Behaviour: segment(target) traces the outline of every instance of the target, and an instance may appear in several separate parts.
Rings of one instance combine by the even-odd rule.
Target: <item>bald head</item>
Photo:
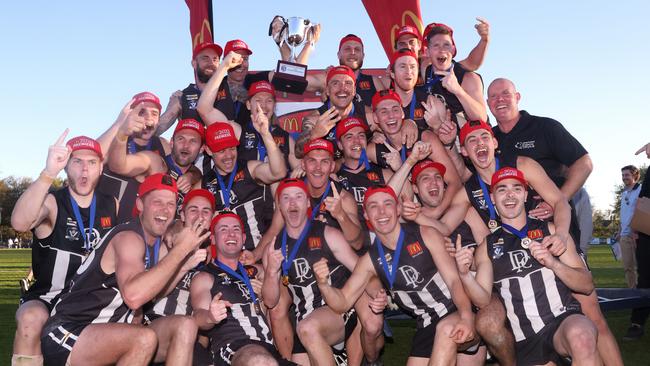
[[[487,104],[499,124],[507,124],[516,123],[519,117],[519,109],[518,104],[522,96],[517,91],[514,83],[506,78],[498,78],[490,83],[487,93]]]
[[[233,366],[276,366],[279,364],[272,355],[263,347],[257,344],[248,344],[238,349],[232,359],[231,364]]]

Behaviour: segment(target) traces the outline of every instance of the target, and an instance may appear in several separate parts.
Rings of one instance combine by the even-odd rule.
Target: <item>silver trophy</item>
[[[307,84],[306,78],[307,66],[296,63],[297,55],[296,49],[303,45],[307,41],[309,33],[313,31],[314,24],[308,19],[297,17],[284,18],[280,16],[275,16],[269,27],[269,34],[281,48],[285,43],[291,51],[289,61],[278,61],[276,72],[272,81],[274,86],[278,90],[299,94],[303,93]]]

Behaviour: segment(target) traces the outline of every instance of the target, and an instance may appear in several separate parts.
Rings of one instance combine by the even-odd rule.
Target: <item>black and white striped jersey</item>
[[[376,242],[371,245],[368,253],[379,278],[384,286],[389,292],[396,304],[409,314],[417,319],[417,328],[423,328],[436,323],[439,319],[450,313],[456,311],[450,292],[442,277],[434,263],[431,253],[425,245],[421,235],[419,225],[413,223],[401,224],[404,235],[404,239],[394,284],[392,290],[382,263],[378,247]],[[396,252],[382,244],[388,267],[391,268]]]
[[[90,246],[95,247],[111,228],[117,224],[117,212],[115,198],[96,192],[96,211],[95,220],[91,228],[89,224],[90,208],[79,208],[80,214],[83,221],[84,233],[81,232],[71,204],[71,196],[68,186],[50,193],[55,197],[57,208],[57,213],[52,233],[48,237],[42,238],[37,237],[35,230],[32,230],[34,240],[32,248],[32,267],[36,281],[25,295],[24,300],[26,301],[37,297],[49,303],[63,290],[75,273],[85,258],[84,247],[84,238],[90,237]]]
[[[68,322],[83,325],[94,323],[113,323],[130,322],[133,318],[133,311],[125,304],[119,289],[115,272],[108,274],[101,269],[101,260],[110,241],[119,233],[126,231],[133,231],[144,239],[144,233],[139,219],[134,219],[133,221],[119,225],[109,231],[79,268],[71,281],[67,292],[62,293],[51,314],[50,322]]]
[[[183,277],[172,291],[166,296],[152,303],[148,304],[144,315],[150,320],[169,315],[192,315],[192,309],[190,300],[190,287],[192,279],[198,272],[195,270],[189,270]]]
[[[317,284],[315,275],[311,266],[322,258],[327,259],[330,270],[330,285],[337,288],[341,288],[350,275],[349,270],[336,259],[324,237],[325,223],[314,220],[309,232],[289,267],[288,277],[288,287],[291,294],[295,308],[296,320],[300,321],[310,314],[313,310],[325,304]],[[296,243],[296,239],[287,236],[286,253],[291,253],[292,249]],[[282,246],[282,235],[278,235],[274,247],[279,250]]]
[[[523,248],[518,237],[500,228],[487,237],[487,246],[488,255],[492,262],[495,288],[502,300],[516,341],[522,341],[538,333],[548,324],[567,311],[579,311],[580,307],[569,288],[556,276],[553,271],[545,267],[532,257],[529,250]],[[528,219],[528,237],[534,240],[540,241],[546,236],[550,235],[547,222],[532,219]]]
[[[243,341],[258,341],[274,345],[266,317],[261,312],[257,313],[246,284],[217,266],[213,262],[205,266],[200,270],[212,274],[214,281],[210,293],[213,298],[217,293],[222,293],[222,299],[228,301],[232,304],[227,313],[227,317],[207,332],[211,342],[211,347],[216,358],[220,349],[225,349],[232,344],[239,344]]]
[[[244,222],[245,227],[246,239],[243,249],[252,250],[258,245],[263,234],[269,227],[273,214],[274,204],[270,186],[258,184],[252,177],[245,160],[237,160],[237,171],[226,175],[221,177],[225,186],[227,187],[231,174],[235,174],[230,194],[230,209],[239,215]],[[202,187],[210,191],[216,197],[216,206],[217,210],[221,210],[225,208],[220,185],[217,178],[216,167],[204,173],[202,180]]]

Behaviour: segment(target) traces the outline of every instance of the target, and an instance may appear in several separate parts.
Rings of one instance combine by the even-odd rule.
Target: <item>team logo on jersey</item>
[[[252,279],[257,277],[258,271],[257,266],[249,265],[244,266],[244,267],[247,273],[248,277]]]
[[[411,257],[415,257],[423,252],[423,250],[419,242],[416,241],[416,242],[409,244],[406,248],[408,252]]]
[[[197,108],[197,102],[195,101],[189,101],[189,109],[194,110]]]
[[[412,286],[415,290],[424,280],[419,272],[413,267],[407,265],[399,266],[399,270],[406,281],[406,286]]]
[[[364,80],[359,83],[359,89],[364,90],[369,90],[371,86],[370,87],[370,82]]]
[[[493,242],[493,254],[492,259],[497,259],[503,256],[504,252],[504,242],[503,238],[499,238],[494,244]]]
[[[531,268],[532,265],[529,263],[530,257],[527,250],[515,250],[508,253],[510,258],[510,261],[512,266],[512,270],[519,274],[524,269]]]
[[[251,300],[251,298],[247,287],[246,284],[240,281],[236,281],[235,283],[240,291],[242,295],[247,301]]]
[[[65,239],[72,242],[79,240],[84,241],[84,237],[82,237],[78,227],[76,221],[68,218],[66,224],[66,230]],[[90,245],[94,248],[96,244],[100,241],[101,237],[99,231],[94,228],[84,228],[86,238],[89,237]]]
[[[390,253],[385,253],[384,258],[385,256],[385,260],[388,265],[391,265],[392,261],[392,257]],[[377,261],[381,267],[383,265],[381,259],[382,258],[377,258]]]
[[[527,149],[531,149],[535,148],[535,140],[533,140],[531,141],[518,142],[515,144],[515,148],[522,150]]]
[[[534,230],[529,230],[527,236],[528,237],[533,240],[541,238],[543,238],[543,233],[541,229],[536,229]]]
[[[101,217],[100,220],[100,224],[102,228],[102,229],[106,229],[112,227],[112,221],[111,217],[107,216],[108,217]]]
[[[362,204],[364,200],[365,194],[365,193],[367,190],[367,188],[365,187],[353,187],[352,190],[355,200],[357,203]]]
[[[298,258],[293,261],[295,271],[296,273],[296,277],[300,283],[304,283],[306,279],[307,280],[312,278],[314,276],[310,272],[310,267],[308,261],[304,258]]]
[[[273,136],[274,141],[279,148],[285,144],[285,137],[283,136]]]
[[[186,290],[189,290],[191,283],[191,281],[193,277],[197,272],[188,272],[182,279],[179,284],[180,285],[179,287]]]
[[[221,277],[221,284],[224,285],[230,285],[232,282],[228,274],[224,273],[221,273],[217,276]]]
[[[417,119],[422,119],[424,116],[424,112],[423,108],[416,108],[414,111],[414,118]]]
[[[244,148],[247,149],[254,149],[256,146],[256,135],[253,133],[246,132],[244,136],[245,141]]]
[[[218,100],[222,100],[226,98],[226,93],[225,89],[220,89],[218,92],[216,99],[218,102]]]
[[[475,200],[478,204],[480,209],[485,210],[487,210],[487,204],[483,194],[482,188],[478,190],[474,190],[472,191],[472,195]]]
[[[375,172],[367,172],[367,177],[370,181],[377,182],[380,180],[379,175]]]
[[[223,201],[223,195],[222,195],[220,190],[218,189],[213,185],[209,185],[207,189],[214,195],[219,195],[222,203]],[[235,190],[230,190],[230,195],[229,202],[230,200],[230,205],[234,205],[238,203],[238,197],[234,191]]]
[[[310,250],[322,249],[321,237],[311,237],[309,238],[308,239],[308,246]]]
[[[239,170],[241,171],[238,171],[234,178],[234,182],[243,181],[245,177],[244,171],[243,170]]]

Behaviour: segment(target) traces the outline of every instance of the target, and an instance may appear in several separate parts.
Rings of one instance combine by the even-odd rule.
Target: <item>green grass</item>
[[[19,279],[25,276],[29,268],[31,261],[29,249],[13,249],[11,250],[0,250],[0,330],[0,364],[9,364],[15,328],[15,322],[14,317],[20,292],[18,286]],[[597,287],[624,287],[624,275],[620,263],[613,260],[610,249],[606,246],[591,247],[589,254],[589,264],[594,275],[594,279]],[[647,365],[648,363],[644,348],[650,338],[648,334],[639,341],[631,342],[623,341],[622,337],[628,328],[630,311],[606,312],[607,320],[620,345],[624,360],[626,365]],[[412,337],[415,331],[415,321],[391,321],[390,324],[394,334],[394,343],[386,343],[384,355],[384,361],[386,365],[404,365],[410,349]]]

